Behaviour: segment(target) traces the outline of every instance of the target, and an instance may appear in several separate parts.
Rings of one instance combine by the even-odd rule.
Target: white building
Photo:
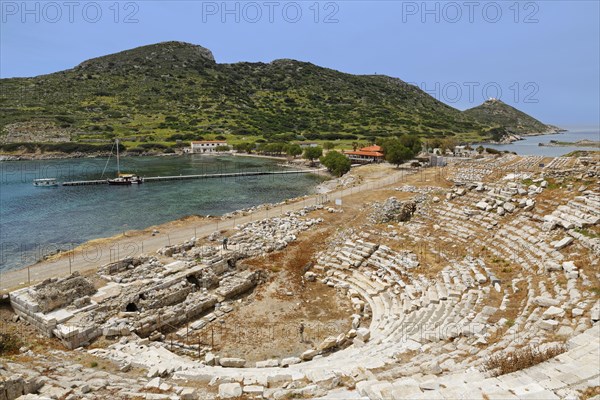
[[[217,147],[222,146],[227,146],[227,141],[214,140],[216,141],[191,141],[191,153],[213,153],[217,152]]]
[[[305,149],[304,148],[314,147],[318,147],[319,144],[316,142],[299,142],[297,143],[301,148]]]

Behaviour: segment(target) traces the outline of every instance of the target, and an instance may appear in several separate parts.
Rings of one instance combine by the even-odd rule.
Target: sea
[[[87,158],[72,159],[0,162],[0,272],[24,267],[59,249],[67,250],[92,239],[112,236],[128,230],[142,229],[191,215],[215,216],[265,203],[273,203],[315,192],[316,187],[324,178],[311,174],[271,175],[153,182],[128,186],[95,185],[91,186],[62,186],[47,188],[33,187],[32,180],[42,178],[56,178],[60,181],[91,180],[116,176],[117,167],[114,159]],[[280,165],[281,161],[253,157],[192,155],[183,156],[131,157],[121,158],[121,172],[135,173],[141,176],[165,176],[254,171],[273,171],[290,169]]]
[[[539,143],[548,143],[552,140],[556,141],[573,143],[582,140],[600,141],[600,129],[588,129],[579,130],[571,130],[562,133],[536,136],[528,136],[523,138],[525,139],[508,144],[496,144],[482,143],[483,147],[488,147],[503,151],[507,151],[514,152],[519,155],[528,155],[552,157],[556,157],[564,155],[577,150],[593,150],[600,151],[600,147],[578,146],[567,146],[563,147],[545,146],[539,146]]]

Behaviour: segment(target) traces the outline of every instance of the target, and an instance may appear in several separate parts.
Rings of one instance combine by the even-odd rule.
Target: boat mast
[[[118,172],[117,176],[120,176],[120,172],[119,155],[119,141],[120,140],[116,139],[117,157],[117,168]]]

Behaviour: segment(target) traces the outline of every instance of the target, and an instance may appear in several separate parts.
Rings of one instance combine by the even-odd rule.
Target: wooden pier
[[[241,177],[249,176],[272,175],[281,175],[296,174],[313,173],[325,170],[323,169],[316,170],[304,170],[282,171],[255,171],[237,172],[225,173],[209,174],[189,175],[167,176],[145,177],[143,179],[144,183],[179,180],[202,179]],[[108,184],[108,180],[90,180],[86,181],[71,181],[62,183],[63,186],[74,186],[97,185]]]
[[[108,180],[90,180],[88,181],[79,181],[63,182],[62,185],[65,186],[78,186],[93,185],[108,184]]]

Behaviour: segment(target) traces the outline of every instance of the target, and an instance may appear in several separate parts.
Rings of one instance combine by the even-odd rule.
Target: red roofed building
[[[384,159],[384,155],[382,147],[377,145],[365,147],[355,151],[347,151],[343,153],[353,162],[359,163],[363,163],[382,162]]]

